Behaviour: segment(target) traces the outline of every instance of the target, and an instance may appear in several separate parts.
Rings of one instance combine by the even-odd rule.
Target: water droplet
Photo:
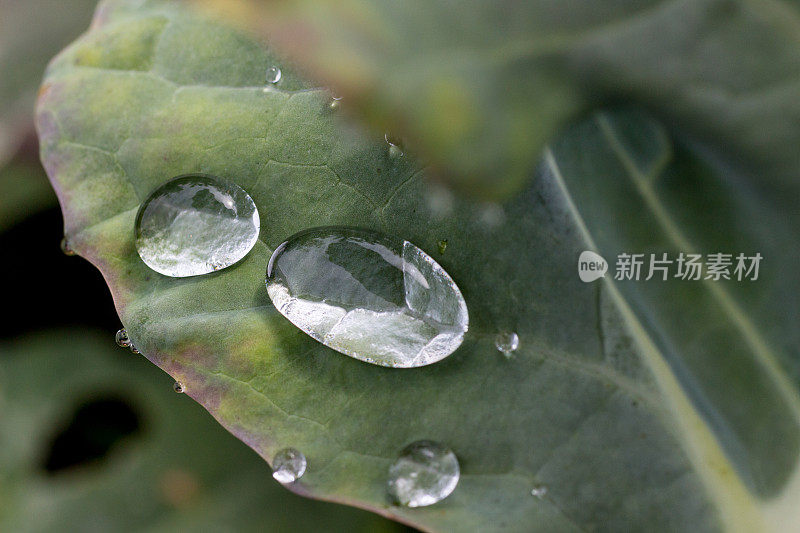
[[[155,190],[141,205],[136,220],[136,246],[141,259],[156,272],[173,277],[184,277],[205,274],[231,266],[246,256],[257,241],[260,227],[259,213],[251,197],[237,185],[207,175],[194,174],[176,177]]]
[[[132,353],[136,354],[140,354],[140,352],[132,343],[129,348]]]
[[[266,82],[272,84],[277,84],[281,79],[282,73],[279,67],[275,66],[270,66],[266,71]]]
[[[117,345],[124,348],[131,348],[132,344],[127,334],[126,330],[123,328],[118,330],[115,336],[115,340]]]
[[[531,490],[531,495],[532,495],[540,499],[544,498],[547,494],[548,490],[546,486],[540,484],[540,485],[533,486],[535,487]]]
[[[507,356],[518,349],[519,345],[519,337],[515,332],[507,331],[503,331],[498,333],[495,339],[495,345],[498,350]]]
[[[340,103],[342,99],[342,97],[335,94],[335,93],[331,92],[330,100],[328,105],[331,110],[336,110],[340,107]]]
[[[67,237],[61,239],[60,246],[61,250],[65,255],[69,256],[73,256],[76,254],[75,253],[71,248],[66,238]]]
[[[365,362],[396,368],[418,367],[436,362],[450,355],[461,343],[468,326],[467,307],[459,289],[448,274],[427,254],[407,241],[369,231],[351,228],[324,227],[295,234],[277,248],[270,259],[267,272],[267,290],[276,308],[294,324],[313,338],[340,352]]]
[[[301,477],[305,472],[307,464],[305,456],[299,451],[293,448],[287,448],[277,452],[273,459],[273,478],[283,484],[294,482]]]
[[[435,504],[451,494],[459,481],[460,471],[456,455],[449,449],[435,442],[423,440],[412,443],[401,452],[398,458],[389,469],[389,477],[387,486],[389,494],[397,503],[410,507],[420,507]]]
[[[441,255],[443,255],[447,249],[448,241],[447,239],[442,239],[444,240],[441,240],[437,243],[440,256]]]
[[[404,155],[403,142],[400,138],[395,136],[388,132],[385,132],[385,140],[389,146],[389,155],[393,157],[400,157]]]
[[[185,389],[184,384],[178,381],[175,381],[173,385],[173,390],[177,393],[185,393]]]

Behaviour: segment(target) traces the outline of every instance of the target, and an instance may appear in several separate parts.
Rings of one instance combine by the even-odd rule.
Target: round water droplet
[[[237,185],[207,175],[194,174],[176,177],[154,191],[141,205],[136,220],[136,246],[141,259],[156,272],[173,277],[184,277],[205,274],[231,266],[246,256],[257,241],[260,228],[259,214],[251,197]]]
[[[135,354],[140,354],[140,351],[131,343],[129,347],[130,351]]]
[[[327,227],[312,229],[296,234],[277,247],[269,262],[266,281],[268,293],[276,308],[294,324],[313,338],[340,352],[365,362],[396,368],[418,367],[436,362],[450,355],[461,343],[468,327],[467,307],[459,289],[448,274],[429,256],[410,242],[369,231],[351,228]]]
[[[76,254],[75,253],[71,248],[66,238],[67,237],[61,239],[60,246],[61,250],[65,255],[69,256],[73,256]]]
[[[456,455],[449,449],[435,442],[422,440],[412,443],[404,449],[389,470],[389,477],[387,486],[389,494],[397,503],[410,507],[420,507],[435,504],[450,495],[456,487],[460,476],[460,470]]]
[[[531,490],[531,494],[536,497],[541,499],[545,497],[548,491],[547,487],[544,485],[539,484],[541,485],[537,485]]]
[[[404,155],[403,142],[401,138],[395,136],[388,132],[385,132],[385,140],[389,146],[389,152],[390,156],[395,157],[400,157]]]
[[[173,390],[177,393],[183,393],[185,392],[185,388],[183,384],[181,382],[177,381],[173,383]]]
[[[340,106],[340,104],[342,97],[335,94],[335,93],[331,92],[330,100],[329,101],[328,105],[331,110],[337,110]]]
[[[117,345],[124,348],[131,348],[132,344],[127,334],[126,330],[123,328],[118,330],[115,336],[115,340]]]
[[[306,469],[307,463],[305,456],[299,451],[293,448],[286,448],[278,452],[273,458],[273,478],[283,484],[291,483],[302,477]]]
[[[282,76],[282,73],[279,67],[275,66],[269,66],[266,71],[266,83],[276,84],[279,82]]]
[[[495,345],[498,350],[507,356],[518,349],[519,345],[519,337],[515,332],[507,331],[503,331],[498,333],[495,339]]]

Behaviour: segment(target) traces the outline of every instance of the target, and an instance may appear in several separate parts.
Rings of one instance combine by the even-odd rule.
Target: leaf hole
[[[128,403],[119,398],[103,397],[79,404],[66,425],[53,437],[42,466],[48,473],[53,474],[100,461],[107,456],[115,445],[141,432],[140,418]]]

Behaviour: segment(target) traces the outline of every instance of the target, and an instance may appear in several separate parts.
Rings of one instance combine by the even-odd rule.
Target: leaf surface
[[[43,160],[61,201],[71,247],[103,271],[124,325],[143,354],[175,378],[228,429],[268,460],[281,448],[295,446],[308,456],[309,470],[291,489],[301,494],[361,506],[424,529],[498,531],[736,530],[777,529],[797,522],[798,448],[797,279],[787,274],[798,259],[796,225],[774,209],[748,173],[638,109],[610,109],[569,130],[548,151],[535,178],[519,194],[497,205],[452,195],[423,179],[429,172],[410,156],[391,157],[382,139],[370,139],[329,109],[329,93],[306,85],[291,66],[248,37],[172,4],[110,1],[101,5],[92,31],[58,56],[50,66],[37,110]],[[357,226],[405,238],[433,256],[457,282],[469,306],[470,329],[461,348],[439,364],[412,370],[387,369],[352,360],[308,338],[273,308],[263,282],[271,250],[296,231],[323,225]],[[208,173],[235,181],[253,196],[261,214],[261,240],[241,263],[211,275],[180,279],[163,277],[143,265],[132,244],[136,209],[151,190],[173,176],[190,172]],[[757,282],[601,281],[585,285],[575,272],[579,253],[592,248],[611,261],[617,252],[761,252],[765,259]],[[406,509],[393,506],[384,491],[388,467],[404,445],[424,438],[451,446],[461,460],[461,481],[452,496],[429,508]],[[509,359],[493,347],[500,330],[517,331],[522,345]],[[280,64],[284,75],[278,86],[263,88],[265,69]],[[530,492],[543,485],[548,491],[539,499]]]

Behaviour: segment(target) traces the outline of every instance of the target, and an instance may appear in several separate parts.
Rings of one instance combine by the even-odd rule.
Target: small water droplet
[[[129,347],[130,351],[135,354],[140,354],[140,351],[131,343]]]
[[[293,448],[287,448],[277,452],[273,459],[273,478],[283,484],[291,483],[302,477],[305,472],[307,464],[305,456],[299,451]]]
[[[335,94],[335,93],[331,92],[330,95],[330,99],[328,105],[330,109],[335,111],[336,110],[340,107],[340,103],[342,99],[342,97]]]
[[[115,340],[117,345],[124,348],[131,348],[132,344],[127,334],[126,330],[123,328],[118,330],[115,336]]]
[[[179,381],[175,381],[173,385],[173,390],[177,393],[183,393],[185,392],[185,388],[183,384]]]
[[[495,338],[495,345],[498,350],[507,356],[518,349],[519,345],[519,337],[515,332],[507,331],[500,331]]]
[[[176,177],[155,190],[142,204],[136,217],[136,245],[140,258],[152,269],[167,276],[184,277],[205,274],[228,267],[243,259],[256,243],[260,228],[259,214],[251,197],[237,185],[204,174],[193,174]]]
[[[439,254],[442,255],[444,254],[447,248],[448,243],[448,239],[445,239],[441,240],[437,243],[438,245]]]
[[[281,80],[282,74],[281,69],[276,66],[269,66],[266,71],[266,82],[272,84],[277,84]]]
[[[544,498],[546,495],[548,491],[547,487],[544,485],[540,484],[535,486],[534,487],[531,491],[531,495],[532,495],[540,499]]]
[[[60,246],[61,250],[65,255],[69,256],[73,256],[76,254],[75,253],[71,248],[66,238],[67,237],[61,239]]]
[[[390,467],[387,487],[389,495],[398,503],[410,507],[420,507],[435,504],[450,495],[456,487],[460,476],[460,470],[456,455],[449,449],[435,442],[423,440],[412,443],[402,450],[398,458]]]
[[[463,296],[451,277],[427,254],[408,241],[369,231],[351,228],[326,227],[312,229],[296,234],[277,247],[269,261],[266,282],[268,293],[277,310],[311,337],[340,352],[365,362],[397,368],[418,367],[436,362],[450,355],[461,343],[468,327],[468,312]]]
[[[402,157],[404,154],[403,142],[401,138],[395,136],[388,132],[385,132],[385,140],[389,146],[389,155],[393,157]]]

